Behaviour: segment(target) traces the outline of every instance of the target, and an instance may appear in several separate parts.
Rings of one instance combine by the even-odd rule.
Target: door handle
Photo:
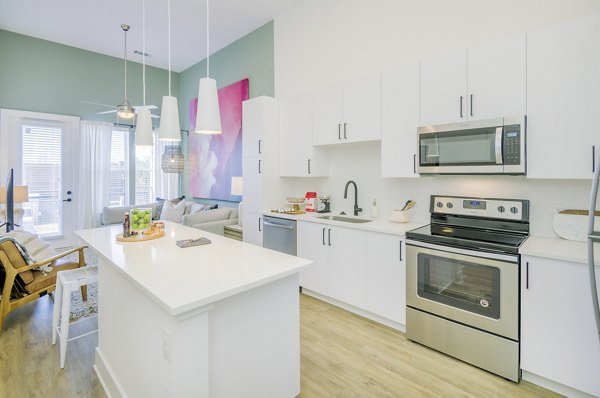
[[[402,240],[400,240],[399,243],[399,261],[403,261],[402,254]]]
[[[473,94],[471,94],[470,97],[470,116],[473,116]]]
[[[66,198],[68,199],[63,200],[63,202],[70,202],[73,200],[70,198]]]
[[[341,124],[338,124],[338,139],[341,140]]]
[[[414,154],[413,157],[413,173],[416,174],[416,154]]]
[[[463,96],[460,96],[459,104],[460,108],[460,118],[463,118]]]
[[[67,195],[71,195],[72,194],[72,190],[71,192],[70,190],[66,192]]]
[[[495,156],[496,164],[500,165],[503,164],[502,147],[502,143],[503,127],[498,127],[496,128],[495,137]]]
[[[311,174],[311,159],[308,159],[307,165],[308,173],[309,174]]]
[[[347,123],[344,123],[344,139],[347,139]]]
[[[289,225],[285,225],[264,221],[263,224],[264,225],[279,228],[291,230],[295,229],[294,228],[294,227]]]
[[[325,232],[326,228],[322,228],[322,245],[323,245],[327,244],[325,242]]]
[[[529,287],[529,262],[526,262],[526,288],[528,291]]]
[[[261,144],[262,140],[259,139],[258,142],[258,153],[260,154],[262,153],[261,148]]]
[[[258,222],[258,231],[261,232],[262,232],[261,226],[262,222],[262,217],[259,217]]]
[[[328,245],[331,246],[331,229],[328,229]]]
[[[260,158],[258,161],[258,173],[261,174],[262,172],[261,167],[262,161]]]

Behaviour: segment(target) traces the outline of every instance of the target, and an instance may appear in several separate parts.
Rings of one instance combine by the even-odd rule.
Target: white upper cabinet
[[[329,170],[328,154],[324,148],[314,148],[312,140],[313,117],[312,106],[312,92],[281,99],[279,105],[279,176],[294,177],[313,177],[328,176]]]
[[[445,56],[427,60],[421,62],[420,124],[425,125],[462,122],[461,121],[486,119],[507,116],[526,115],[526,36],[518,37],[487,44],[483,46],[460,50]]]
[[[265,145],[272,144],[268,141],[275,141],[277,135],[270,133],[276,131],[276,100],[271,97],[261,96],[243,102],[243,130],[242,149],[243,157],[253,157],[262,155],[267,151]],[[265,140],[266,135],[268,139]]]
[[[527,176],[533,178],[587,179],[592,177],[593,161],[594,146],[600,143],[600,129],[597,121],[600,108],[600,15],[594,15],[528,33],[527,56],[528,69],[527,82],[528,134],[527,141],[528,163]]]
[[[456,122],[467,120],[465,111],[466,107],[467,69],[467,56],[466,49],[438,58],[421,61],[420,111],[420,125],[431,125]]]
[[[313,109],[314,116],[313,123],[313,145],[327,145],[380,140],[381,136],[381,86],[380,75],[377,73],[370,76],[349,81],[343,84],[333,85],[319,89],[314,92]]]
[[[382,177],[420,177],[416,171],[417,143],[417,128],[419,124],[419,104],[416,100],[419,95],[419,62],[415,62],[386,70],[382,74],[382,126],[381,147]]]

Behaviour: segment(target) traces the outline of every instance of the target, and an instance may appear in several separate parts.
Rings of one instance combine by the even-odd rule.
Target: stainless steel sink
[[[330,216],[320,216],[316,218],[322,219],[329,220],[346,222],[353,223],[365,223],[370,222],[373,220],[368,220],[355,218],[340,216],[332,215],[328,215]]]

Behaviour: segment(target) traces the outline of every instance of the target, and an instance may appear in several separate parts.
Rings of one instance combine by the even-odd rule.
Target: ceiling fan
[[[122,24],[121,27],[124,32],[124,54],[125,82],[124,87],[125,99],[120,104],[116,106],[93,102],[85,101],[81,101],[84,103],[108,107],[113,109],[108,111],[98,112],[96,114],[102,114],[117,113],[117,118],[128,119],[132,119],[139,109],[144,108],[151,110],[159,108],[155,105],[130,105],[127,99],[127,41],[126,36],[130,26],[126,24]],[[159,116],[151,114],[151,118],[159,118]]]

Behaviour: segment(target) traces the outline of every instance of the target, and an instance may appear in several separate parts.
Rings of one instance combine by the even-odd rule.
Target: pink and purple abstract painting
[[[222,134],[214,135],[198,134],[194,132],[197,109],[197,98],[190,101],[189,117],[190,121],[190,129],[188,146],[190,185],[190,193],[192,197],[230,201],[236,198],[231,195],[231,176],[242,176],[242,102],[249,98],[249,82],[247,78],[238,82],[222,88],[218,90],[218,94],[222,128]]]

